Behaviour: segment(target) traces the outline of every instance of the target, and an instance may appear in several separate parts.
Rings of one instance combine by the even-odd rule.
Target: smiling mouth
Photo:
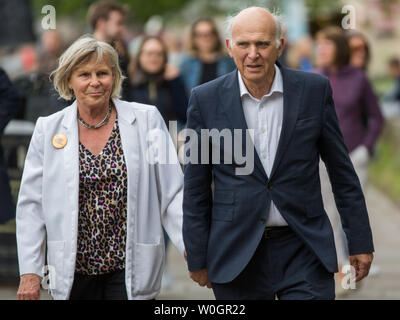
[[[99,96],[103,94],[103,92],[92,92],[94,93],[89,93],[89,95],[94,96]]]

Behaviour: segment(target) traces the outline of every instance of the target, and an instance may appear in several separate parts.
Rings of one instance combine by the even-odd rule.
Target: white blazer
[[[38,118],[28,151],[21,183],[17,207],[17,241],[20,275],[32,273],[43,277],[44,270],[46,243],[47,247],[48,268],[51,282],[49,290],[54,299],[68,299],[73,285],[77,248],[79,176],[79,143],[77,117],[77,103],[73,104],[61,111],[47,117]],[[126,246],[125,276],[128,299],[153,299],[159,294],[165,254],[162,226],[165,228],[172,242],[183,256],[184,246],[182,236],[182,210],[183,174],[175,152],[171,152],[172,160],[169,164],[152,164],[147,161],[146,153],[149,146],[147,134],[152,129],[168,134],[165,123],[157,109],[152,106],[113,99],[118,114],[120,134],[128,173],[127,233]],[[68,141],[64,148],[56,149],[52,144],[52,137],[58,133],[66,134]],[[169,134],[167,140],[168,148],[174,148]]]

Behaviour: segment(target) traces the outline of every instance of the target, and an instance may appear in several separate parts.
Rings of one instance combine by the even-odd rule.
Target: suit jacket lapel
[[[296,78],[296,73],[291,71],[286,68],[282,66],[277,62],[277,64],[280,68],[282,73],[283,85],[283,120],[281,132],[276,155],[273,166],[271,171],[270,178],[271,180],[277,169],[278,168],[284,153],[292,135],[296,122],[301,101],[301,97],[303,88],[303,82]]]
[[[244,134],[248,128],[245,118],[241,100],[238,79],[238,72],[239,71],[235,70],[228,75],[223,85],[220,90],[220,95],[221,99],[220,104],[231,123],[231,129],[242,129],[242,152],[243,156],[247,153],[246,146],[246,135]],[[254,146],[252,142],[251,146],[254,150],[254,156],[255,168],[259,169],[253,172],[264,180],[268,180],[268,178],[260,159]]]

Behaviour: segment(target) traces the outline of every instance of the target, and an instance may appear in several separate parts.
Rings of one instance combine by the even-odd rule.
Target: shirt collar
[[[263,96],[264,97],[262,98],[271,96],[274,92],[278,92],[283,93],[283,86],[282,75],[280,70],[278,66],[276,64],[274,65],[275,69],[275,76],[269,93]],[[255,98],[249,93],[249,92],[243,81],[242,77],[239,71],[238,72],[238,79],[239,83],[240,95],[242,97],[246,95],[256,100],[259,100]]]

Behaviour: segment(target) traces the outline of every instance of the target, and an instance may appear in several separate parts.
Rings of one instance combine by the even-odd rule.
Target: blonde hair
[[[73,90],[69,88],[69,81],[74,70],[87,61],[94,55],[97,57],[96,63],[106,60],[112,71],[113,77],[113,83],[111,95],[112,98],[119,98],[122,84],[124,77],[119,66],[117,51],[110,45],[104,42],[95,40],[92,36],[84,35],[73,43],[60,57],[57,69],[51,73],[51,77],[54,77],[53,82],[56,90],[63,99],[70,100],[75,97],[74,96]]]

